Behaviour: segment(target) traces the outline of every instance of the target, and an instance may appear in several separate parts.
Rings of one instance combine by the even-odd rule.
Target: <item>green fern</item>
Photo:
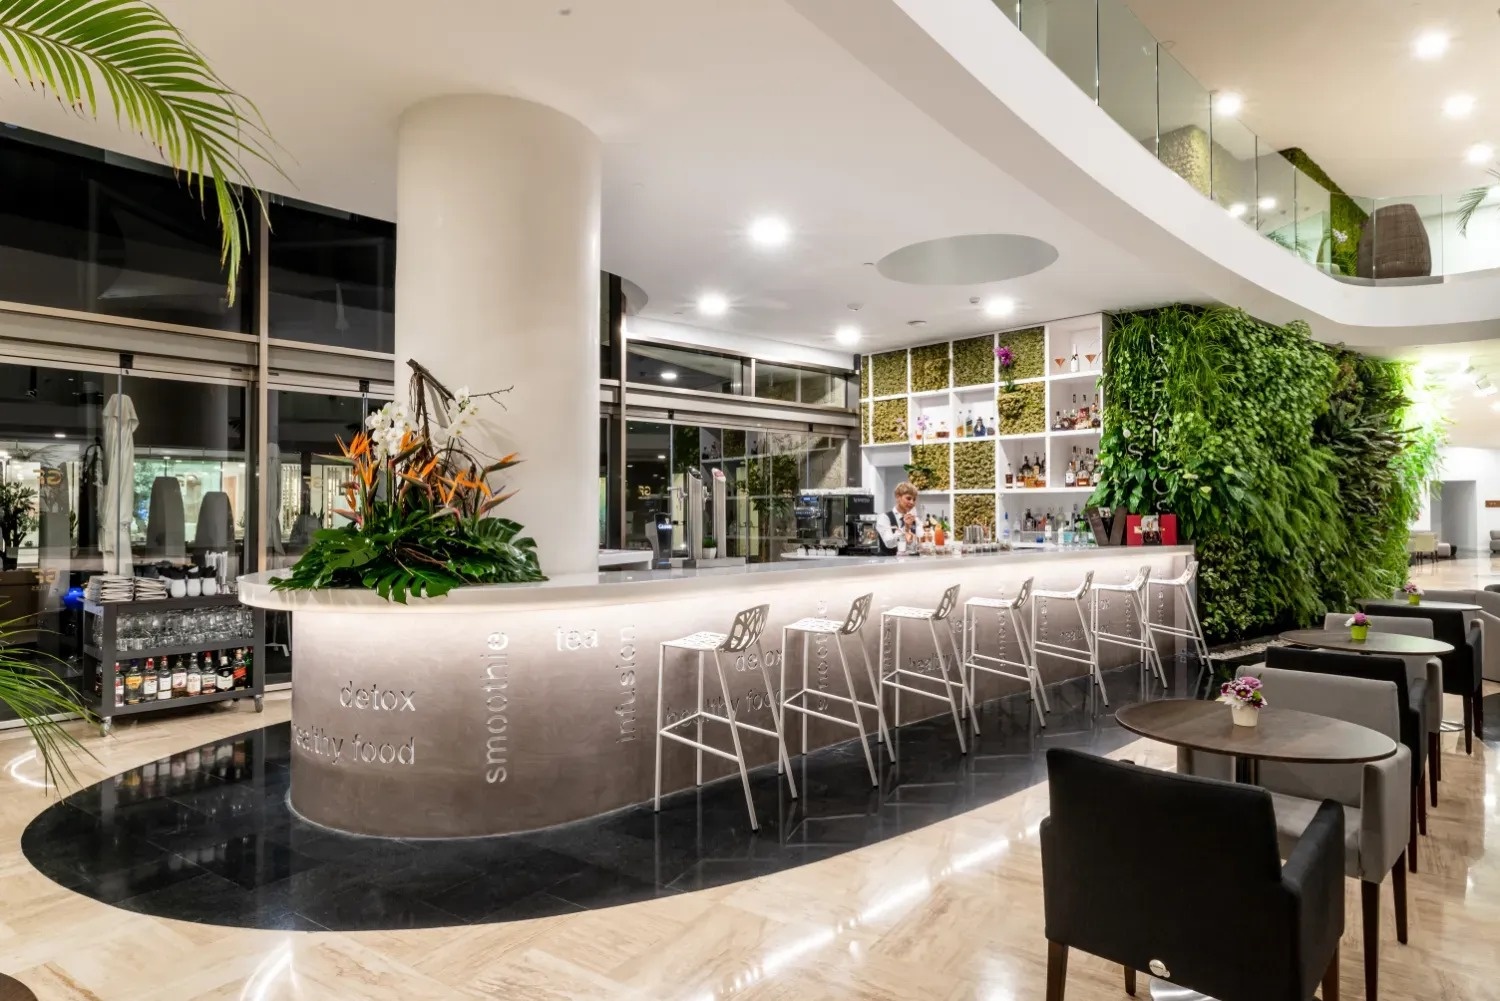
[[[149,140],[173,168],[186,174],[189,188],[204,205],[211,185],[221,231],[221,262],[227,270],[228,298],[231,304],[250,226],[242,203],[247,190],[264,211],[263,203],[247,172],[245,161],[259,161],[282,174],[272,153],[273,142],[254,104],[224,83],[199,52],[156,7],[141,0],[0,0],[0,63],[16,79],[56,95],[60,103],[76,113],[97,119],[103,94],[119,123]]]
[[[1489,196],[1495,185],[1486,185],[1470,189],[1461,195],[1457,204],[1458,213],[1456,223],[1459,234],[1466,236],[1468,227],[1474,215]],[[1496,182],[1500,182],[1500,169],[1490,168],[1487,172],[1494,178]]]

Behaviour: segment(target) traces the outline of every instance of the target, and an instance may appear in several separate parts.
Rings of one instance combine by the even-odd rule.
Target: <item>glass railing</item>
[[[1347,280],[1419,280],[1500,267],[1500,184],[1450,194],[1374,198],[1351,196],[1318,181],[1235,118],[1216,109],[1213,96],[1151,34],[1122,0],[993,0],[1042,52],[1125,130],[1170,169],[1241,222],[1326,273]]]

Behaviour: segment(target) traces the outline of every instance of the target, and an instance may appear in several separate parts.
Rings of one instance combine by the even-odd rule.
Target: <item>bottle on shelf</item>
[[[236,649],[232,663],[233,688],[238,689],[247,687],[248,671],[244,648]]]
[[[141,676],[140,687],[140,701],[154,701],[157,696],[157,673],[153,658],[148,658]]]
[[[1070,364],[1070,371],[1076,373],[1080,371],[1080,365],[1079,356],[1075,349],[1071,357]]]
[[[190,696],[196,696],[202,693],[201,678],[194,656],[190,654],[185,656],[183,660],[185,671],[185,695]]]
[[[1062,410],[1060,409],[1055,412],[1055,416],[1051,430],[1056,431],[1060,431],[1065,430],[1064,418]]]
[[[1016,472],[1009,464],[1007,459],[1007,467],[1004,476],[1003,484],[1006,489],[1013,489],[1016,484]]]
[[[198,669],[200,677],[201,694],[209,694],[217,690],[217,675],[214,666],[211,652],[204,652],[199,657]]]
[[[125,677],[122,662],[116,661],[114,667],[114,706],[120,706],[124,704],[125,694]]]
[[[157,701],[169,700],[173,697],[172,682],[172,675],[167,658],[162,657],[157,666]]]
[[[966,428],[966,436],[973,437],[976,433],[976,423],[972,408],[966,414],[966,418],[965,422]]]
[[[1029,487],[1032,473],[1030,459],[1023,454],[1020,466],[1018,470],[1017,486],[1021,488]]]
[[[982,415],[975,417],[974,424],[974,437],[985,437],[989,433],[983,421]]]
[[[955,419],[954,438],[965,438],[965,423],[961,412],[955,410]]]
[[[1090,408],[1086,393],[1084,401],[1079,410],[1078,419],[1078,429],[1086,429],[1089,425],[1090,415]]]
[[[1094,429],[1100,429],[1102,424],[1101,410],[1097,392],[1094,396],[1094,401],[1090,411],[1090,426]]]
[[[179,655],[172,659],[171,689],[173,697],[183,697],[188,694],[187,687],[187,667],[185,655]]]
[[[949,436],[948,426],[946,421],[940,421],[936,435],[938,439],[947,439]]]
[[[1068,430],[1077,430],[1080,426],[1077,394],[1073,394],[1073,407],[1069,410]]]
[[[1039,457],[1034,470],[1035,486],[1039,488],[1043,488],[1047,486],[1047,466],[1044,458]]]
[[[1029,533],[1035,531],[1036,521],[1030,509],[1028,507],[1025,511],[1022,522],[1022,531]]]
[[[216,689],[221,692],[232,690],[234,686],[233,669],[227,652],[221,652],[216,680]]]
[[[1073,487],[1077,485],[1077,469],[1076,460],[1072,460],[1069,464],[1064,474],[1064,487]]]
[[[1002,517],[1000,539],[1001,544],[1005,548],[1009,548],[1012,541],[1012,530],[1010,521],[1008,511],[1004,511]]]

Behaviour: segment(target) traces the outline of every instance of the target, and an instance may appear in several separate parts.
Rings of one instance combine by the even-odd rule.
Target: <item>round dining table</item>
[[[1278,638],[1292,645],[1366,654],[1396,656],[1437,656],[1450,652],[1453,648],[1451,644],[1435,639],[1405,634],[1371,630],[1363,640],[1353,639],[1347,631],[1320,629],[1301,629],[1284,632]]]
[[[1122,728],[1146,738],[1190,749],[1227,755],[1234,758],[1236,781],[1254,785],[1258,780],[1258,763],[1262,760],[1329,764],[1369,762],[1396,754],[1397,742],[1377,731],[1341,720],[1288,709],[1269,707],[1258,711],[1257,726],[1236,726],[1229,705],[1195,699],[1169,699],[1134,704],[1119,709],[1114,716]],[[1215,1001],[1199,992],[1152,977],[1148,979],[1148,996],[1155,1001]]]
[[[1481,610],[1481,606],[1474,604],[1434,600],[1423,600],[1414,606],[1406,599],[1391,599],[1362,599],[1357,602],[1362,608],[1372,609],[1387,608],[1407,608],[1411,607],[1420,608],[1428,608],[1434,610],[1459,611],[1466,613],[1473,613]]]

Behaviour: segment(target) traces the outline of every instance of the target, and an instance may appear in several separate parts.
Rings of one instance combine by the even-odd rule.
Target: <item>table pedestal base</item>
[[[1147,996],[1156,1001],[1213,1001],[1215,1000],[1199,992],[1152,977],[1147,976],[1146,980],[1148,991]]]
[[[1441,721],[1440,728],[1441,732],[1463,732],[1465,728],[1461,721],[1447,720],[1445,719]]]

